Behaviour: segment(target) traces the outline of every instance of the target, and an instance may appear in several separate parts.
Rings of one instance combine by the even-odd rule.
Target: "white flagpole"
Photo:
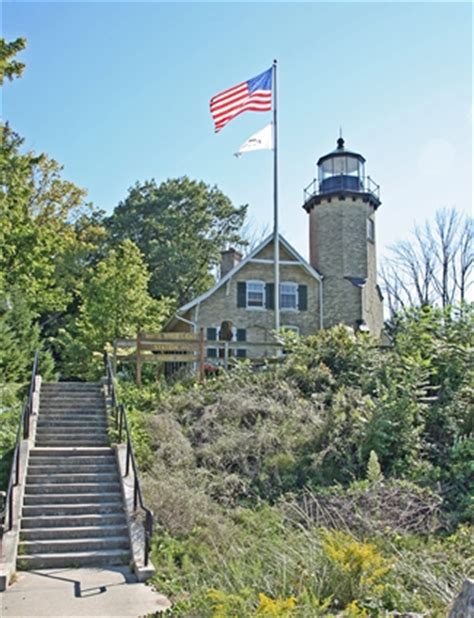
[[[277,114],[277,60],[273,60],[273,67],[273,135],[274,165],[274,289],[275,295],[274,299],[275,311],[275,330],[279,330],[280,326],[280,309],[279,305],[280,295],[279,290],[280,286],[279,259],[279,240],[278,217],[278,149]]]

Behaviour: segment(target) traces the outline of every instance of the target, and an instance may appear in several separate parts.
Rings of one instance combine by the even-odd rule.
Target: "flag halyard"
[[[257,76],[219,93],[210,99],[210,109],[215,125],[215,132],[219,132],[227,123],[240,114],[246,111],[255,111],[260,112],[271,111],[272,107],[272,68],[271,68]]]

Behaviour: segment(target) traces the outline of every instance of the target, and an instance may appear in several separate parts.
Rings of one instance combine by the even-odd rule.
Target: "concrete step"
[[[65,474],[53,472],[46,474],[33,473],[28,472],[26,482],[28,487],[39,485],[38,486],[42,487],[50,485],[73,484],[98,484],[103,485],[119,483],[119,477],[116,469],[106,473],[95,472],[89,473],[75,473]]]
[[[69,482],[63,483],[27,484],[25,488],[25,495],[39,495],[46,497],[44,494],[50,494],[52,503],[56,494],[95,494],[102,493],[107,494],[115,492],[119,495],[120,493],[120,485],[117,478],[111,483],[77,483]]]
[[[66,460],[81,458],[101,458],[105,456],[113,457],[114,453],[113,449],[110,447],[98,447],[94,448],[84,447],[77,447],[63,448],[59,447],[53,448],[39,448],[35,447],[30,450],[30,461],[45,457],[59,461]]]
[[[76,382],[70,381],[72,382],[43,382],[41,385],[41,390],[45,389],[66,388],[102,388],[102,384],[99,382],[84,382],[74,381]]]
[[[122,506],[121,494],[117,492],[101,492],[99,493],[75,493],[39,494],[28,494],[24,496],[23,506],[41,506],[43,505],[53,507],[59,505],[71,505],[92,504],[115,504],[118,509]]]
[[[98,438],[107,441],[107,433],[104,429],[85,430],[81,429],[77,430],[72,430],[68,433],[65,433],[65,430],[60,427],[54,429],[52,428],[45,430],[36,433],[36,442],[47,439],[62,440],[61,446],[68,446],[70,441],[97,439]]]
[[[70,553],[44,554],[24,555],[18,556],[17,567],[20,570],[24,570],[46,568],[54,568],[58,567],[65,568],[69,567],[74,568],[83,566],[120,565],[127,564],[130,558],[129,551],[121,549],[116,550],[110,550],[90,551]]]
[[[79,410],[77,411],[86,410],[105,410],[105,405],[103,400],[95,401],[77,399],[79,400],[70,401],[60,400],[53,402],[44,402],[40,405],[39,410],[40,415],[46,412],[57,410]]]
[[[51,400],[62,398],[72,399],[91,398],[104,398],[104,392],[101,390],[81,389],[77,390],[63,390],[58,389],[54,390],[41,390],[40,395],[40,401]]]
[[[106,418],[105,408],[78,408],[67,408],[63,406],[58,408],[44,408],[40,410],[38,420],[49,420],[54,417],[74,419],[80,420],[91,417]]]
[[[123,524],[121,525],[105,525],[66,527],[52,527],[38,528],[22,529],[20,533],[20,538],[22,541],[43,540],[52,539],[56,540],[63,539],[105,538],[108,537],[127,537],[128,533],[127,525]]]
[[[54,539],[23,541],[19,543],[19,555],[23,554],[40,554],[61,553],[108,550],[121,549],[129,550],[129,539],[127,535],[115,537],[89,538],[67,539]]]
[[[21,526],[22,530],[38,529],[55,529],[59,528],[63,529],[70,528],[95,527],[100,525],[107,526],[122,526],[126,525],[125,515],[124,512],[114,512],[112,513],[67,515],[51,516],[46,515],[30,517],[23,517],[21,521]]]
[[[69,435],[79,433],[83,433],[85,432],[89,434],[97,432],[106,432],[106,426],[104,423],[98,424],[90,424],[87,422],[80,423],[82,424],[69,425],[61,423],[57,423],[53,425],[49,425],[47,426],[41,425],[37,427],[37,431],[48,432],[61,433],[65,435]]]
[[[69,439],[86,438],[84,439],[100,437],[104,438],[108,437],[105,428],[95,428],[92,430],[85,426],[68,430],[61,427],[56,427],[42,428],[37,431],[36,437],[46,438],[49,437],[61,440],[62,438],[64,441],[64,446],[66,446]]]
[[[92,418],[85,419],[81,416],[78,417],[74,416],[50,416],[48,415],[44,417],[39,417],[37,425],[37,429],[43,428],[60,426],[65,428],[84,427],[84,426],[96,428],[107,428],[107,422],[106,418],[99,415]]]
[[[102,446],[107,444],[107,439],[103,438],[98,438],[82,439],[79,438],[75,439],[68,440],[68,444],[72,446]],[[36,442],[36,446],[41,447],[64,445],[64,441],[60,439],[49,438],[45,438],[40,436]]]
[[[28,470],[28,478],[33,478],[38,476],[51,475],[88,474],[117,474],[117,468],[115,460],[105,461],[106,462],[96,463],[86,463],[82,462],[76,464],[67,462],[62,464],[58,463],[54,464],[49,464],[29,465]]]
[[[95,515],[113,513],[122,513],[122,500],[118,502],[105,502],[91,503],[85,502],[74,504],[47,504],[23,505],[22,517],[61,516],[84,515]]]

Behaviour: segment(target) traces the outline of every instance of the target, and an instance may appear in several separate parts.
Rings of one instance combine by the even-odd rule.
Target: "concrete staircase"
[[[35,445],[30,451],[23,504],[17,567],[21,569],[29,569],[128,564],[130,557],[130,546],[115,455],[108,443],[104,394],[99,384],[87,383],[47,383],[42,385]]]

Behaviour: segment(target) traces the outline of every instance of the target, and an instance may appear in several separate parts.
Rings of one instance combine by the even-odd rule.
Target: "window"
[[[235,350],[236,354],[235,353],[236,358],[246,358],[247,356],[247,350],[242,348],[239,348]]]
[[[283,282],[280,286],[280,308],[285,309],[296,310],[298,307],[298,287],[296,283],[290,282]]]
[[[284,325],[280,327],[282,328],[280,329],[288,331],[293,332],[297,335],[299,335],[299,327],[294,325]]]
[[[247,307],[252,308],[265,308],[265,286],[263,282],[259,281],[247,281]]]
[[[207,358],[217,358],[217,348],[207,348],[207,350],[206,352]]]
[[[372,241],[374,242],[375,240],[375,223],[373,219],[368,218],[367,221],[367,238]]]

